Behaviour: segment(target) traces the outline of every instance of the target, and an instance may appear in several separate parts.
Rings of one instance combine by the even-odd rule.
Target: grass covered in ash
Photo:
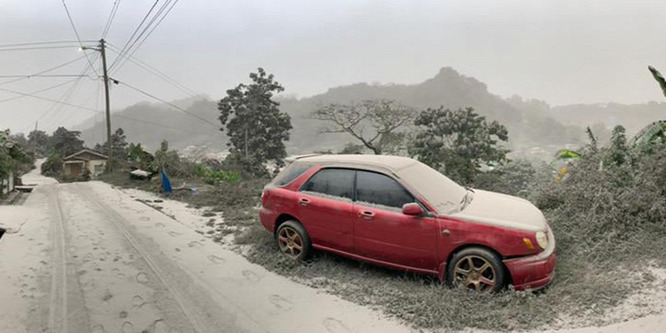
[[[651,277],[643,271],[647,262],[666,265],[666,150],[650,155],[627,156],[624,163],[613,163],[611,151],[586,151],[586,157],[571,167],[567,179],[557,184],[550,173],[529,172],[528,186],[519,187],[521,195],[527,197],[543,210],[557,238],[557,262],[555,279],[549,287],[539,293],[507,291],[492,295],[475,295],[441,285],[434,277],[401,272],[351,260],[318,251],[307,263],[299,264],[281,255],[273,238],[259,223],[256,210],[262,185],[268,180],[256,179],[208,187],[201,185],[197,195],[176,195],[171,197],[196,205],[223,211],[226,225],[232,225],[236,243],[242,246],[244,255],[251,261],[306,285],[324,290],[356,303],[366,305],[405,322],[417,329],[435,329],[452,330],[468,328],[499,330],[518,330],[607,324],[607,315],[631,295],[650,286]],[[230,231],[219,227],[213,237],[218,240]],[[115,185],[137,187],[124,179]],[[154,191],[154,185],[143,183],[140,188]],[[490,184],[487,188],[502,190]]]

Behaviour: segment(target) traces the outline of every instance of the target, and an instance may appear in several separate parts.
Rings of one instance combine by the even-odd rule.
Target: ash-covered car
[[[310,255],[313,249],[327,251],[351,258],[397,269],[437,275],[441,281],[483,293],[499,290],[510,283],[518,290],[543,288],[552,280],[555,266],[555,238],[542,212],[527,200],[507,195],[462,187],[439,172],[418,161],[406,157],[363,155],[316,155],[298,158],[280,173],[263,191],[260,219],[267,230],[274,234],[281,251],[294,259],[301,260]]]

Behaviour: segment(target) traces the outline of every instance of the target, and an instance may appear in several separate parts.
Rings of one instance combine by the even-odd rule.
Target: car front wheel
[[[287,221],[280,225],[276,233],[276,237],[280,250],[285,254],[291,258],[299,261],[307,259],[311,252],[311,242],[307,233],[301,224],[295,221]]]
[[[452,286],[467,289],[479,293],[486,293],[499,291],[504,286],[506,273],[499,257],[487,249],[476,247],[465,249],[454,254],[447,268],[447,279]]]

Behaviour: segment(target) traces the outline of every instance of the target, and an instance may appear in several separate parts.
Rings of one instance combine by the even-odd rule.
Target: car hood
[[[528,201],[524,199],[508,195],[475,189],[473,195],[472,201],[461,211],[447,215],[450,217],[465,221],[492,225],[530,231],[548,231],[548,226],[546,220],[542,212],[538,208]]]

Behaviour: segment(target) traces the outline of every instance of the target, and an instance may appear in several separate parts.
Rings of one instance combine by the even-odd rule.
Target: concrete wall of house
[[[91,160],[90,162],[89,160],[87,167],[93,177],[99,176],[99,175],[103,173],[105,168],[106,160]]]

